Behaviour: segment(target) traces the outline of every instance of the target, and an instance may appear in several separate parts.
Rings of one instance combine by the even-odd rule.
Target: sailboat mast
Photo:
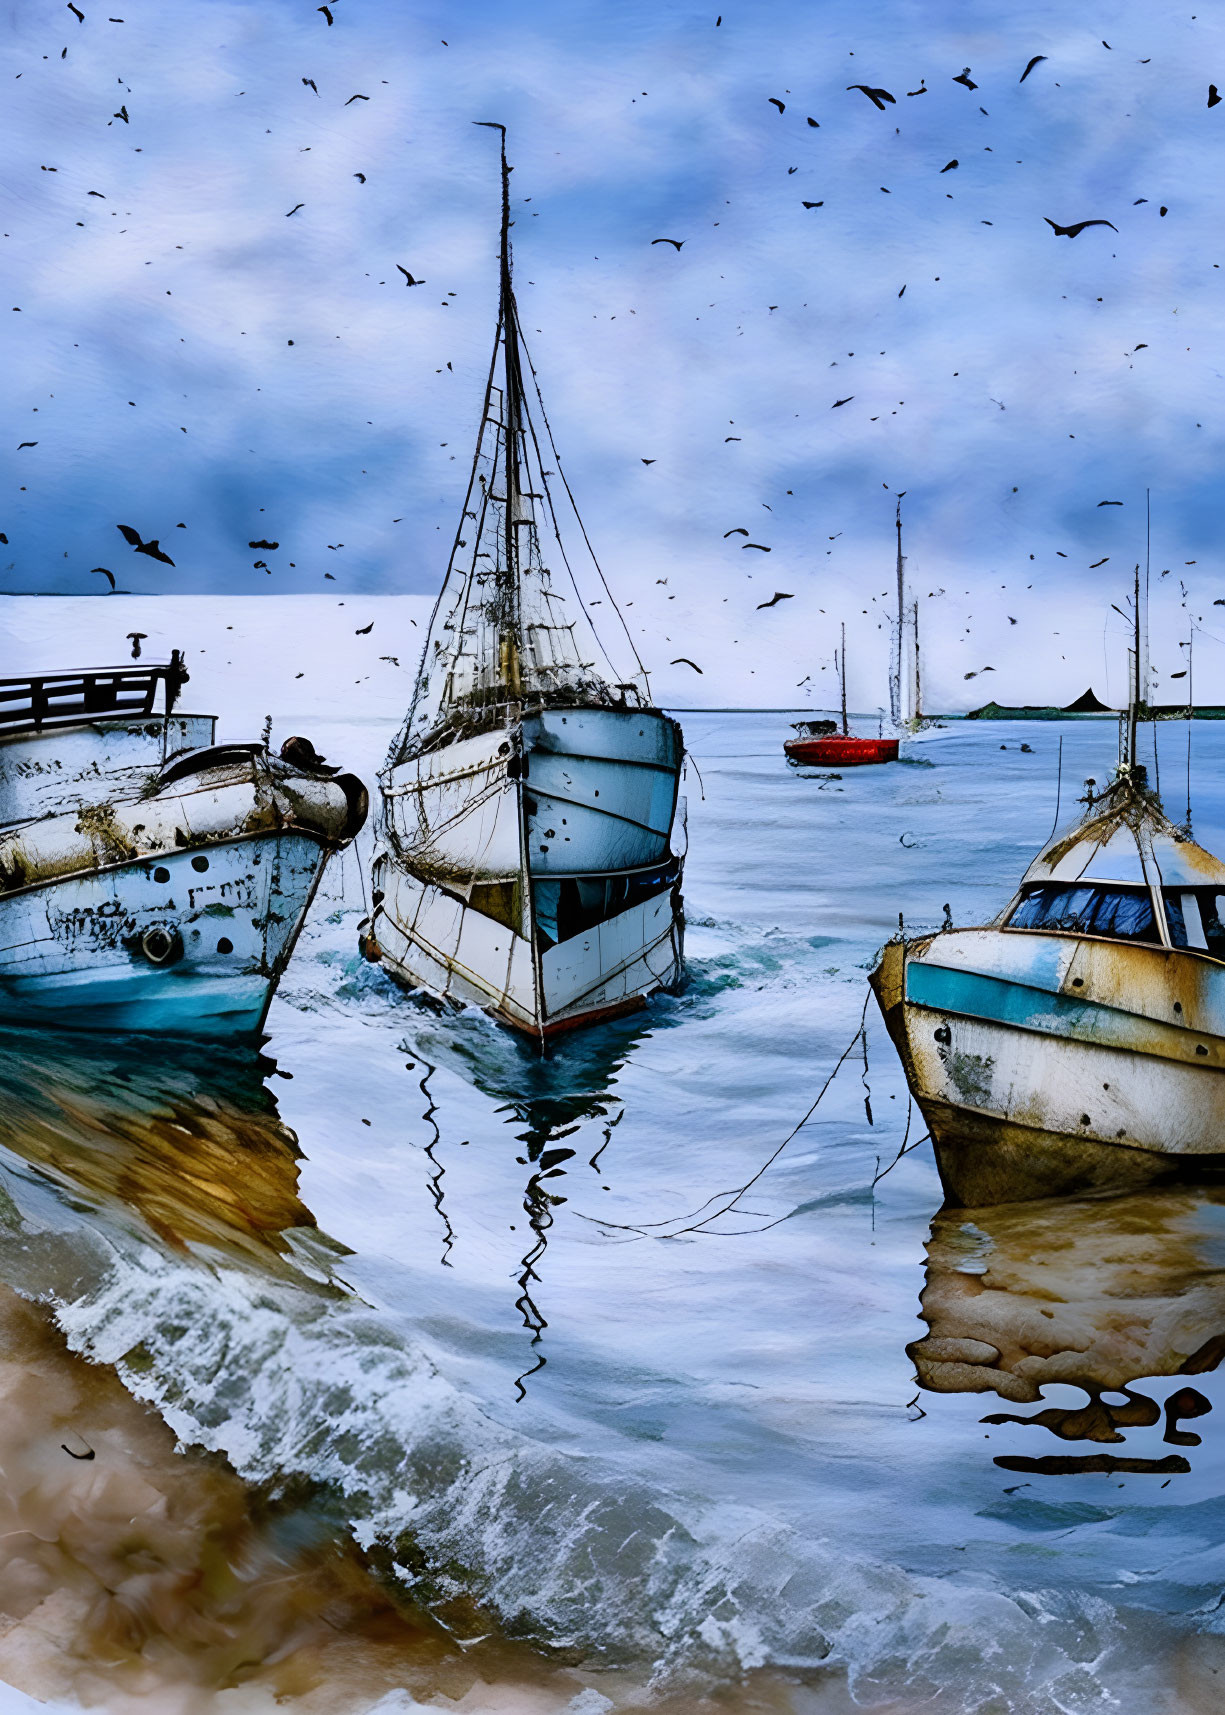
[[[501,683],[511,698],[518,698],[521,690],[520,659],[520,598],[518,520],[521,514],[520,446],[523,415],[523,392],[513,288],[510,237],[509,165],[506,157],[506,129],[500,126],[502,203],[500,238],[500,298],[499,319],[504,361],[503,433],[505,511],[503,563],[500,587],[499,667]]]
[[[1137,754],[1137,727],[1142,680],[1141,675],[1141,641],[1142,637],[1140,568],[1138,562],[1135,569],[1135,583],[1133,608],[1134,630],[1134,648],[1130,651],[1132,670],[1131,683],[1129,687],[1129,704],[1127,722],[1127,763],[1134,767]]]
[[[912,706],[910,713],[910,720],[917,724],[922,720],[920,664],[919,621],[919,607],[917,597],[912,604],[913,659]]]
[[[1137,588],[1137,701],[1141,706],[1142,711],[1147,712],[1150,688],[1149,631],[1148,625],[1151,557],[1151,491],[1146,488],[1146,550],[1143,581]]]
[[[896,729],[902,725],[906,717],[903,702],[902,686],[905,669],[905,629],[906,623],[904,573],[904,561],[902,549],[902,531],[899,494],[896,503],[895,523],[897,538],[896,581],[897,595],[896,643],[890,682],[891,719]]]
[[[843,736],[848,736],[846,669],[845,646],[845,622],[841,627],[840,675],[841,683],[841,719]]]

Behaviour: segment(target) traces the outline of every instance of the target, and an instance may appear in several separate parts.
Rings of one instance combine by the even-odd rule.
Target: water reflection
[[[148,1043],[83,1044],[79,1039],[6,1032],[0,1044],[0,1146],[70,1197],[74,1206],[129,1227],[134,1219],[164,1247],[275,1267],[293,1257],[295,1233],[315,1229],[315,1218],[297,1195],[300,1153],[295,1135],[282,1121],[263,1079],[277,1070],[270,1060],[250,1054],[161,1049],[151,1061]]]
[[[1194,1449],[1203,1437],[1185,1424],[1210,1412],[1211,1401],[1191,1383],[1170,1392],[1163,1405],[1134,1384],[1146,1377],[1200,1376],[1216,1369],[1225,1353],[1225,1189],[1173,1188],[1145,1193],[942,1211],[932,1225],[921,1314],[930,1331],[907,1348],[923,1390],[946,1393],[994,1393],[1012,1405],[1036,1404],[1051,1383],[1072,1384],[1088,1397],[1082,1406],[1047,1405],[1035,1413],[994,1412],[981,1419],[986,1425],[1021,1425],[1044,1429],[1063,1442],[1125,1443],[1130,1432],[1162,1424],[1164,1445]],[[996,1456],[994,1463],[1007,1470],[1048,1475],[1097,1472],[1187,1473],[1191,1467],[1184,1453],[1148,1457],[1105,1451]]]
[[[427,1181],[442,1227],[441,1264],[448,1267],[456,1236],[445,1194],[444,1140],[430,1081],[442,1067],[479,1089],[503,1119],[516,1147],[515,1163],[527,1169],[521,1204],[531,1238],[513,1278],[518,1290],[514,1305],[528,1334],[533,1362],[514,1380],[518,1399],[525,1398],[525,1382],[547,1364],[542,1342],[549,1323],[539,1304],[543,1262],[557,1209],[568,1201],[556,1182],[584,1166],[602,1186],[608,1165],[603,1159],[626,1109],[614,1088],[618,1075],[634,1049],[659,1023],[648,1013],[634,1014],[562,1039],[542,1053],[536,1045],[471,1015],[438,1017],[423,1009],[421,1029],[402,1045],[407,1067],[426,1103],[421,1110],[421,1142],[431,1165]]]

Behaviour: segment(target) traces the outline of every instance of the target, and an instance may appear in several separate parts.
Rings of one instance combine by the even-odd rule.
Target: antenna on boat
[[[841,632],[840,676],[841,682],[841,713],[842,733],[844,737],[848,736],[847,699],[845,649],[845,623],[841,624]]]
[[[1061,803],[1062,759],[1063,736],[1060,734],[1058,748],[1057,777],[1057,797],[1054,820],[1052,826],[1050,839],[1058,828]]]

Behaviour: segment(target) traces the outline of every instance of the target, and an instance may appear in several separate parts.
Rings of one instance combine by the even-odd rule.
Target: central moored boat
[[[684,747],[679,725],[652,705],[645,671],[620,679],[606,656],[562,543],[548,479],[556,474],[571,499],[541,405],[538,418],[552,467],[548,469],[527,396],[524,365],[539,399],[512,291],[508,170],[503,135],[500,317],[476,453],[448,571],[431,621],[410,710],[381,776],[382,803],[373,873],[373,912],[362,947],[394,976],[439,997],[476,1005],[539,1038],[638,1006],[654,990],[677,983],[682,973],[681,857],[670,848]],[[556,579],[545,557],[556,553],[562,570]]]

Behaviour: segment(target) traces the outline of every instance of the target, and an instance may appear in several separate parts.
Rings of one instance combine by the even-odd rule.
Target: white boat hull
[[[542,1036],[640,1005],[651,992],[679,983],[683,969],[680,863],[669,851],[681,759],[679,729],[656,711],[572,708],[549,710],[410,758],[384,778],[383,838],[373,871],[375,907],[364,946],[398,978],[442,998],[483,1006],[505,1022]]]
[[[958,930],[886,949],[871,981],[932,1137],[944,1187],[951,1200],[965,1204],[1000,1202],[1088,1189],[1141,1185],[1184,1173],[1225,1170],[1225,965],[1195,951],[1053,933],[1004,929]]]
[[[0,1022],[99,1032],[145,1032],[164,1036],[247,1037],[259,1034],[329,854],[350,840],[366,816],[366,791],[354,777],[302,771],[250,745],[190,752],[147,777],[144,797],[87,802],[21,823],[0,835]],[[43,738],[44,746],[59,745],[60,734]]]
[[[207,848],[208,873],[194,871],[191,852],[165,853],[158,858],[52,881],[0,900],[0,1023],[28,1025],[34,1022],[92,1032],[221,1037],[258,1035],[318,881],[328,851],[318,840],[302,834],[267,834]],[[153,964],[141,949],[146,934],[159,928],[179,935],[182,953],[166,965]],[[168,882],[155,881],[154,870],[169,872]]]

